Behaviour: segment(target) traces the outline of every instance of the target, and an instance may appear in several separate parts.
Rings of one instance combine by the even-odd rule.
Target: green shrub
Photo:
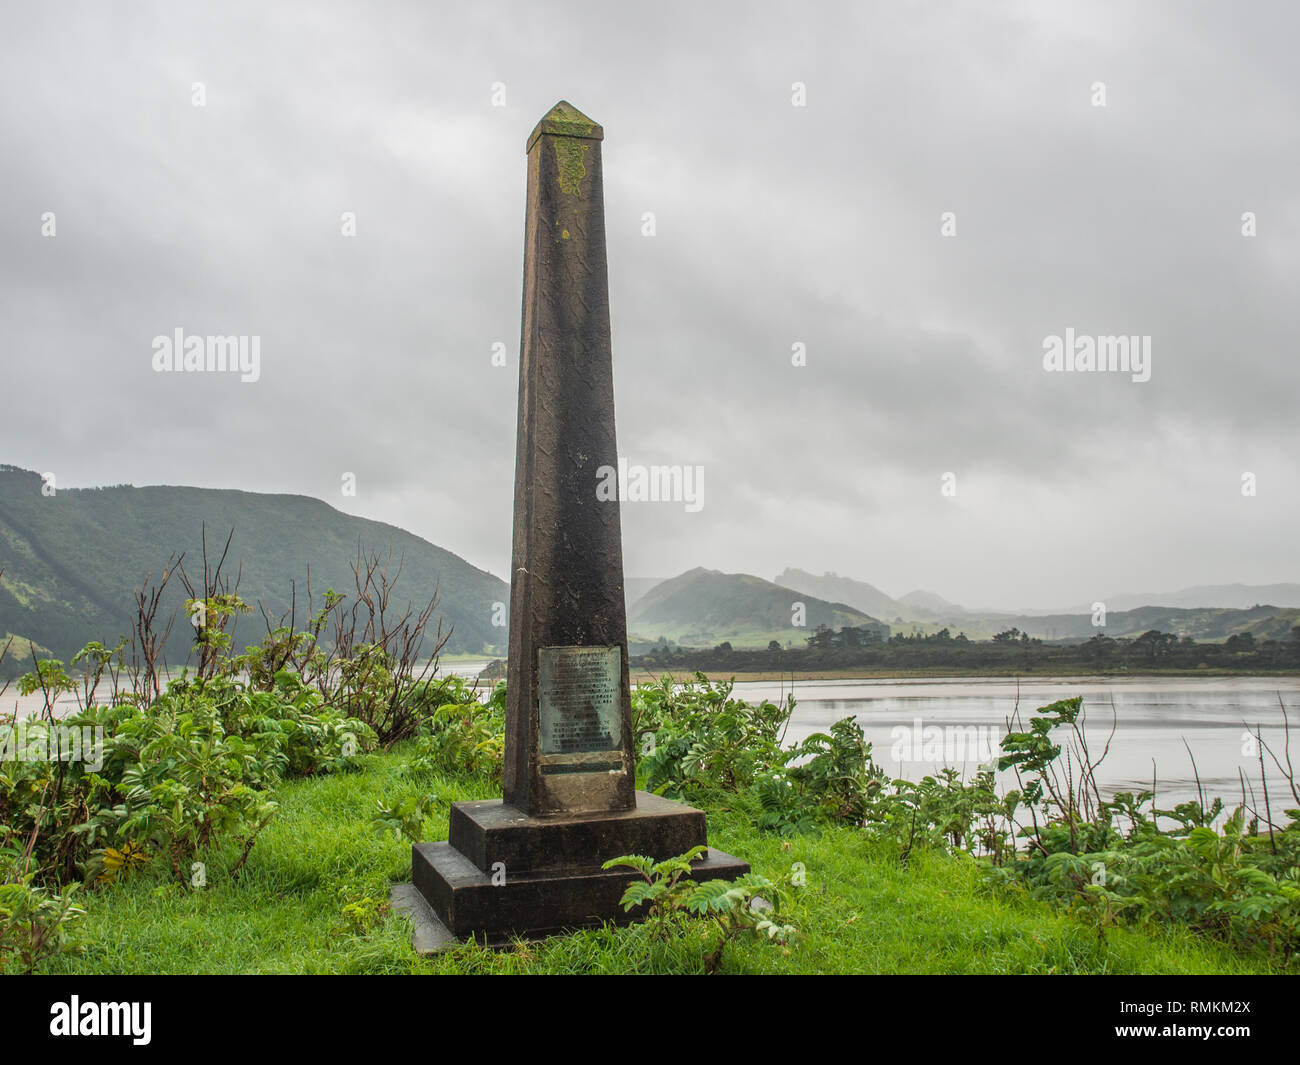
[[[700,673],[695,680],[677,688],[667,676],[655,685],[640,685],[633,696],[634,725],[648,790],[673,798],[683,798],[698,790],[736,791],[751,786],[759,774],[785,765],[787,756],[780,741],[794,706],[793,696],[781,707],[768,701],[753,705],[730,697],[733,685],[729,682],[712,683]]]
[[[22,858],[15,849],[0,849],[0,971],[7,971],[16,957],[23,972],[32,973],[43,959],[70,949],[67,933],[69,925],[83,915],[84,911],[72,902],[76,884],[61,893],[54,893],[32,884],[32,874],[22,871]]]
[[[166,692],[146,706],[124,701],[114,705],[91,705],[59,724],[97,737],[95,755],[66,760],[45,737],[57,727],[51,722],[22,722],[0,727],[0,740],[14,748],[22,737],[24,750],[0,761],[0,846],[23,845],[33,882],[57,886],[77,880],[110,880],[145,854],[163,858],[179,881],[188,882],[187,864],[202,850],[219,841],[233,840],[240,848],[230,872],[236,874],[276,808],[271,792],[281,779],[354,769],[361,751],[375,747],[375,734],[362,722],[329,705],[293,673],[281,671],[269,691],[259,691],[226,675],[172,680]],[[48,683],[56,671],[51,668],[25,679],[28,684]]]
[[[462,678],[452,676],[422,685],[417,697],[420,708],[420,723],[409,766],[411,773],[418,775],[433,773],[477,775],[499,779],[504,765],[505,684],[499,684],[486,702],[480,702],[476,691],[468,686]]]
[[[883,790],[888,776],[871,760],[871,746],[854,718],[846,717],[834,723],[829,733],[814,733],[798,745],[784,753],[786,767],[762,773],[756,781],[756,790],[764,810],[758,821],[759,827],[787,834],[809,831],[824,823],[863,824],[873,803]]]
[[[717,879],[698,884],[691,879],[692,860],[708,849],[700,845],[682,855],[659,862],[643,856],[622,856],[603,863],[605,869],[628,868],[641,876],[630,883],[620,902],[627,913],[643,906],[648,930],[663,940],[676,935],[688,936],[702,926],[705,937],[712,933],[712,946],[704,956],[705,971],[711,975],[719,970],[726,944],[738,936],[749,935],[781,944],[790,941],[797,929],[782,919],[792,905],[794,886],[791,874],[776,882],[753,872],[731,881]]]

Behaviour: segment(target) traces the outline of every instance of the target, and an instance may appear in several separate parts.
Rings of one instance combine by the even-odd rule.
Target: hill
[[[297,580],[299,623],[304,622],[308,566],[316,602],[328,587],[345,594],[355,590],[351,564],[359,549],[392,555],[390,577],[402,563],[392,606],[403,610],[407,601],[421,608],[439,587],[439,613],[454,632],[446,650],[478,653],[493,645],[504,649],[508,629],[492,626],[493,603],[509,603],[507,583],[420,537],[390,525],[342,513],[322,501],[302,496],[170,486],[59,489],[54,496],[43,496],[41,478],[33,472],[0,466],[0,632],[20,633],[65,658],[89,640],[114,641],[131,626],[133,590],[161,570],[171,555],[184,553],[186,571],[201,582],[201,539],[206,525],[209,554],[219,553],[231,528],[235,529],[226,571],[232,576],[243,566],[238,592],[250,605],[261,601],[274,616],[289,608],[293,581]],[[243,618],[235,632],[236,646],[257,641],[266,629],[259,616]],[[169,660],[183,653],[189,638],[182,621],[169,644]],[[179,581],[171,582],[163,614],[180,605],[185,595]]]
[[[834,629],[846,627],[874,627],[887,639],[889,626],[844,603],[829,602],[749,574],[728,574],[698,567],[653,587],[637,601],[629,618],[629,628],[643,636],[662,637],[691,646],[711,646],[724,642],[747,646],[765,646],[771,640],[798,646],[822,624]],[[805,628],[792,626],[794,602],[803,602]]]
[[[923,590],[915,590],[899,598],[898,602],[905,608],[910,608],[914,613],[923,616],[959,616],[968,612],[962,607],[948,601],[935,593]]]
[[[900,616],[911,618],[913,612],[902,602],[894,599],[871,584],[829,572],[819,576],[800,569],[788,567],[773,580],[775,584],[808,595],[815,596],[825,601],[845,604],[872,617],[891,620]]]

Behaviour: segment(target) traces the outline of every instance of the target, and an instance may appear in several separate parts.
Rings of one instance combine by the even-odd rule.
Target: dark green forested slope
[[[448,650],[478,652],[492,645],[504,649],[506,629],[492,626],[493,603],[508,602],[508,587],[502,580],[415,535],[386,524],[348,515],[309,497],[169,486],[58,490],[54,496],[42,496],[40,477],[33,473],[0,466],[0,633],[17,633],[65,658],[91,638],[110,642],[129,630],[134,589],[160,572],[170,556],[185,553],[185,568],[198,587],[202,579],[202,540],[205,524],[210,559],[218,556],[232,527],[235,533],[224,573],[234,576],[242,564],[239,593],[248,603],[263,603],[274,616],[289,607],[292,582],[298,581],[299,623],[304,622],[307,569],[316,598],[328,588],[347,593],[355,589],[351,565],[360,549],[392,556],[390,575],[402,564],[392,605],[423,607],[438,586],[444,627],[455,627]],[[256,642],[265,628],[259,617],[241,619],[235,643]],[[184,586],[174,580],[164,609],[169,611],[183,601]],[[183,649],[188,637],[180,623],[168,657]]]

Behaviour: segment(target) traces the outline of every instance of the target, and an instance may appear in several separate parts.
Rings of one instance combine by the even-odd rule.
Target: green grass
[[[471,946],[426,960],[411,953],[406,919],[388,912],[368,936],[351,935],[341,914],[345,893],[385,898],[391,881],[410,879],[410,844],[379,833],[370,823],[377,803],[429,788],[403,776],[401,754],[369,755],[365,772],[289,783],[278,790],[280,810],[253,850],[238,880],[228,877],[233,851],[208,854],[208,887],[186,892],[161,870],[144,871],[124,882],[86,891],[80,901],[87,911],[75,934],[81,952],[47,963],[43,971],[73,973],[601,973],[701,971],[706,944],[691,937],[666,943],[652,940],[644,927],[593,930],[496,951]],[[753,829],[748,810],[726,807],[724,798],[708,804],[711,844],[749,859],[756,871],[776,876],[802,861],[808,882],[793,920],[802,933],[789,947],[735,941],[726,949],[724,973],[1240,973],[1269,971],[1263,957],[1248,957],[1185,933],[1108,930],[1103,940],[1095,927],[1037,901],[986,885],[974,860],[918,853],[905,865],[888,849],[847,828],[786,840]],[[438,779],[431,786],[443,801],[426,827],[429,839],[446,839],[448,803],[500,794],[490,782]]]

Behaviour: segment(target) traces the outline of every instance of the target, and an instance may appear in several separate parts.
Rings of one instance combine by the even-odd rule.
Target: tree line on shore
[[[1290,640],[1257,639],[1250,633],[1235,634],[1222,642],[1197,641],[1189,637],[1151,630],[1134,637],[1110,637],[1101,632],[1084,641],[1043,641],[1012,627],[988,640],[974,640],[946,628],[931,634],[897,634],[883,641],[872,630],[821,627],[806,638],[804,647],[783,647],[774,639],[764,648],[735,648],[727,641],[710,648],[681,647],[662,639],[648,651],[631,659],[634,668],[750,672],[849,669],[962,669],[1019,672],[1047,671],[1108,672],[1114,671],[1185,670],[1279,671],[1300,669],[1300,625],[1292,627]]]

